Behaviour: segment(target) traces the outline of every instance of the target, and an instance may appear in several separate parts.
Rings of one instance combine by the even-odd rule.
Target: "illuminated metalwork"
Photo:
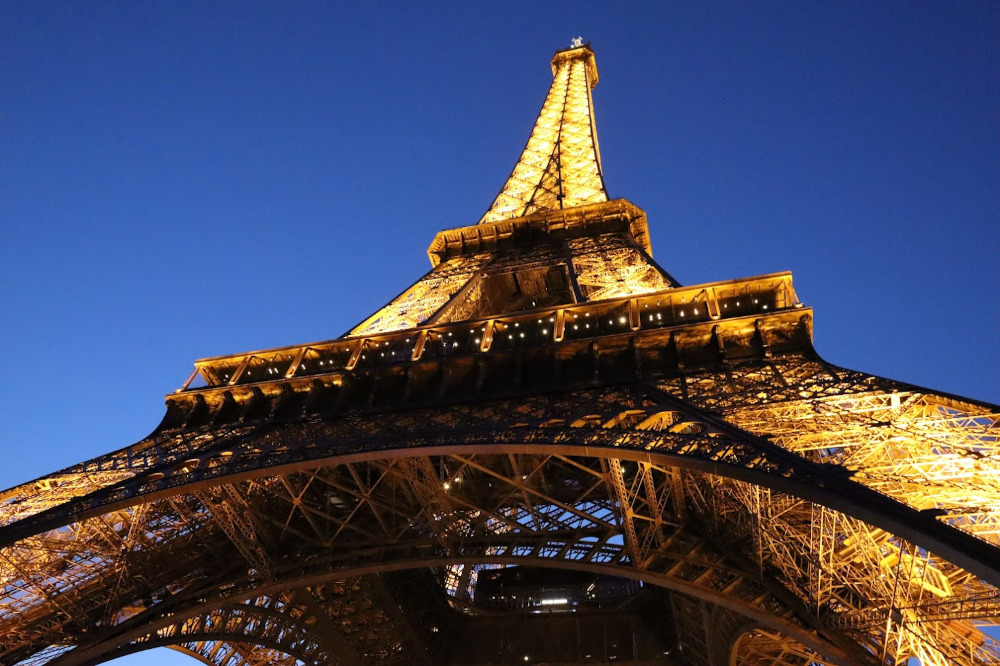
[[[515,174],[481,224],[443,231],[430,244],[432,271],[345,336],[335,340],[203,360],[168,402],[164,422],[142,442],[0,493],[0,659],[5,663],[83,665],[158,646],[171,646],[210,664],[614,662],[717,664],[900,664],[915,656],[924,664],[998,664],[1000,648],[981,628],[1000,618],[1000,408],[829,365],[812,349],[812,312],[798,300],[787,273],[683,287],[652,261],[645,216],[636,206],[604,197],[589,94],[597,72],[590,49],[578,47],[555,56],[555,82]],[[475,596],[476,577],[486,568],[514,565],[555,568],[643,581],[643,590],[612,610],[575,607],[572,622],[561,614],[567,597],[480,603]]]
[[[599,83],[595,56],[588,46],[578,46],[555,54],[552,63],[554,79],[526,146],[504,187],[479,223],[487,223],[527,216],[532,214],[603,202],[608,199],[604,185],[591,94],[591,89]]]

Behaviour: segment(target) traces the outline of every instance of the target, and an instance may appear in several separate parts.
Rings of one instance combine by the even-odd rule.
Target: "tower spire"
[[[524,150],[508,179],[479,223],[488,223],[525,216],[535,213],[608,201],[603,179],[591,93],[598,80],[595,55],[588,45],[579,45],[579,37],[571,48],[557,52],[552,59],[553,81]]]

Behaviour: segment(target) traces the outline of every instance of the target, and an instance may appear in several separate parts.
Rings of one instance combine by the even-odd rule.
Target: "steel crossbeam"
[[[488,567],[545,568],[639,580],[658,590],[684,659],[693,664],[899,664],[914,656],[927,666],[1000,663],[1000,649],[980,628],[998,620],[1000,573],[1000,408],[830,365],[813,350],[811,311],[798,301],[788,273],[682,287],[652,260],[644,213],[624,200],[607,201],[591,107],[597,66],[590,48],[577,45],[553,58],[553,83],[519,163],[479,224],[440,232],[430,246],[432,270],[340,339],[201,360],[187,382],[167,399],[167,415],[154,433],[136,444],[0,493],[0,662],[81,666],[164,644],[213,665],[447,663],[454,640],[470,627],[497,632],[502,659],[505,629],[476,598],[476,579]],[[618,607],[599,612],[622,621],[632,617]]]

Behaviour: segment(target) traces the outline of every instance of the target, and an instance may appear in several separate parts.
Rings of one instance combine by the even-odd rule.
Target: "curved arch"
[[[710,476],[740,481],[756,488],[791,488],[799,491],[789,496],[810,498],[829,497],[856,503],[873,492],[851,494],[851,482],[844,476],[785,452],[783,456],[766,447],[757,448],[754,441],[743,441],[713,430],[697,435],[649,430],[622,430],[596,427],[579,429],[526,427],[503,431],[494,429],[454,430],[439,434],[413,436],[412,441],[404,441],[401,437],[351,440],[342,455],[315,456],[318,448],[327,453],[337,442],[315,446],[314,431],[304,426],[285,438],[284,447],[259,452],[253,464],[269,464],[263,469],[240,466],[246,456],[231,455],[236,465],[223,471],[231,473],[197,479],[193,478],[200,466],[166,479],[177,483],[155,492],[178,497],[189,491],[231,484],[237,479],[261,479],[305,471],[384,461],[429,461],[433,457],[467,458],[483,455],[513,455],[597,461],[601,464],[624,461],[670,470],[690,470]],[[412,550],[396,552],[399,568],[409,568],[409,562],[463,563],[502,562],[500,554],[485,551],[503,541],[515,547],[526,542],[515,535],[497,533],[492,541],[486,539],[477,544],[471,537],[465,543],[472,549],[481,547],[480,556],[432,550],[437,542],[403,544]],[[612,559],[598,566],[634,571],[633,563],[623,560],[625,549],[620,547],[615,555],[604,540],[605,554]],[[554,533],[538,538],[532,547],[566,548],[566,543],[550,545],[560,534]],[[653,583],[684,592],[685,579],[677,578],[674,588],[661,582]],[[327,567],[326,571],[342,571],[352,563],[344,561]],[[860,514],[886,517],[877,508],[866,507]],[[140,494],[130,499],[134,503],[149,501],[155,494]],[[913,557],[902,552],[896,562],[908,562]],[[536,562],[550,566],[553,559],[537,557]],[[787,463],[792,458],[802,464],[797,468]],[[531,553],[517,557],[519,561],[529,561]],[[934,523],[932,516],[915,512],[919,516]],[[725,566],[717,566],[716,571],[726,572]],[[889,499],[890,506],[902,506]],[[809,486],[805,480],[811,480],[817,485]]]
[[[157,633],[188,619],[206,615],[235,602],[246,600],[249,593],[254,596],[276,594],[284,590],[314,586],[342,578],[389,572],[463,564],[488,564],[534,566],[607,574],[640,581],[691,596],[728,609],[751,620],[755,625],[786,633],[819,653],[831,655],[843,664],[864,664],[858,655],[852,655],[806,628],[779,616],[774,610],[779,601],[773,598],[762,605],[755,605],[750,601],[693,583],[670,579],[654,572],[641,572],[619,563],[599,563],[570,560],[555,561],[533,555],[484,555],[459,559],[444,556],[400,559],[376,563],[368,562],[335,569],[322,569],[266,584],[259,584],[242,590],[232,589],[229,594],[185,608],[183,612],[175,610],[176,604],[159,610],[157,619],[145,618],[133,628],[120,634],[112,645],[105,643],[72,651],[52,662],[53,666],[85,666],[106,660],[97,656],[138,641],[143,645],[156,640]],[[765,588],[754,587],[752,595],[767,595]]]
[[[157,647],[167,647],[183,651],[209,664],[215,664],[211,657],[202,654],[197,648],[206,644],[228,644],[241,653],[245,649],[239,646],[271,650],[305,662],[338,663],[332,650],[326,649],[301,621],[290,614],[259,603],[234,603],[210,613],[191,613],[144,636],[142,640],[118,643],[98,656],[77,663],[94,665]]]
[[[509,534],[481,535],[478,541],[470,536],[463,541],[463,552],[445,553],[438,542],[416,542],[400,544],[395,551],[384,549],[384,561],[399,563],[385,565],[389,571],[393,568],[409,568],[415,562],[420,566],[440,565],[446,563],[502,563],[529,562],[549,566],[553,565],[552,557],[541,557],[542,549],[561,551],[565,554],[562,566],[605,571],[626,577],[633,577],[634,565],[629,561],[625,546],[614,546],[606,541],[578,543],[571,546],[565,540],[566,534],[553,533],[527,537]],[[273,571],[285,585],[290,581],[297,585],[308,584],[310,575],[319,576],[318,580],[347,571],[365,571],[365,564],[358,564],[358,558],[371,558],[373,553],[362,551],[356,552],[350,551],[335,559],[318,562],[312,573],[303,570]],[[706,599],[753,617],[745,608],[731,606],[732,601],[709,586],[699,588],[683,578],[667,579],[658,575],[656,571],[646,571],[641,574],[649,577],[648,582]],[[732,563],[709,562],[707,570],[714,570],[710,577],[713,585],[719,586],[719,575],[733,574]],[[587,558],[574,564],[571,555],[581,552],[594,552],[596,544],[602,552],[600,562]],[[536,456],[549,448],[534,446],[529,452]],[[636,458],[649,452],[620,450]],[[739,574],[747,581],[754,581],[754,574],[746,572]],[[257,581],[247,581],[254,589],[261,590]],[[606,458],[595,454],[603,451],[592,452],[593,459],[602,460]],[[771,611],[762,614],[763,623]],[[788,627],[770,627],[779,631]],[[682,557],[685,553],[677,552],[675,556]],[[580,452],[575,447],[567,451]],[[661,558],[669,553],[660,553]]]
[[[231,640],[234,636],[220,635],[193,636],[190,642],[178,643],[168,639],[155,640],[148,643],[133,643],[118,651],[84,663],[95,666],[123,657],[159,648],[166,648],[179,652],[199,661],[207,666],[218,666],[232,663],[227,660],[214,661],[210,651],[207,656],[200,648],[207,650],[213,646],[228,646],[231,652],[248,652],[247,666],[257,662],[250,660],[251,654],[259,648],[284,655],[294,664],[299,660],[308,662],[308,658],[287,651],[273,641],[251,644]],[[269,659],[268,663],[280,665]]]
[[[201,641],[194,643],[162,646],[189,656],[209,666],[252,666],[261,663],[263,658],[272,666],[298,666],[299,660],[296,656],[285,653],[279,649],[220,641]],[[233,664],[232,657],[234,653],[243,654],[243,659],[239,662]],[[257,653],[260,647],[268,653],[263,655]],[[279,655],[284,655],[284,659],[276,658],[275,652]],[[146,651],[142,649],[131,653]]]
[[[763,629],[755,625],[750,625],[732,639],[726,666],[765,666],[779,663],[788,666],[835,666],[836,662],[827,661],[822,654],[802,643],[779,632]]]
[[[186,655],[208,666],[217,666],[214,662],[209,659],[196,650],[190,649],[181,645],[175,646],[156,646],[148,648],[150,649],[156,649],[156,647],[166,647],[170,649]],[[139,652],[138,652],[125,653],[128,654],[133,654]],[[111,657],[112,660],[118,657]]]
[[[355,439],[340,446],[334,441],[323,447],[341,449],[336,455],[318,455],[303,442],[276,453],[255,453],[252,465],[238,465],[242,456],[227,455],[227,462],[216,467],[200,467],[143,483],[134,479],[83,498],[76,506],[64,505],[50,517],[47,512],[4,528],[0,546],[66,524],[61,515],[68,513],[80,520],[197,489],[247,479],[261,478],[318,467],[386,459],[421,457],[459,453],[533,453],[620,459],[713,474],[782,492],[835,510],[896,535],[937,554],[995,586],[1000,586],[1000,568],[995,547],[936,519],[932,513],[919,511],[851,480],[847,474],[810,461],[726,424],[726,430],[737,431],[738,436],[691,435],[660,431],[577,428],[560,429],[542,428],[476,429],[377,439]]]
[[[92,665],[156,647],[169,647],[187,652],[213,665],[219,646],[229,645],[240,654],[260,649],[281,653],[292,659],[291,663],[342,664],[352,665],[359,663],[351,648],[339,635],[337,627],[327,621],[309,593],[299,595],[259,595],[211,610],[190,612],[155,630],[151,630],[140,640],[103,642],[104,651],[81,653],[82,661],[73,662]],[[221,663],[229,663],[226,658]]]

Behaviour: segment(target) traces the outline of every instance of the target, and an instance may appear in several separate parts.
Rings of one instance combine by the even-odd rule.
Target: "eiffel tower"
[[[1000,648],[983,628],[1000,618],[1000,407],[830,365],[812,346],[812,311],[799,301],[788,272],[684,287],[653,261],[644,211],[624,199],[607,198],[590,95],[599,78],[593,50],[578,43],[552,58],[553,81],[522,155],[480,223],[439,232],[428,247],[433,269],[348,333],[334,340],[199,360],[183,387],[166,397],[167,415],[151,435],[132,445],[5,491],[0,497],[0,662],[83,666],[164,645],[219,666],[270,664],[904,664],[998,664]]]

